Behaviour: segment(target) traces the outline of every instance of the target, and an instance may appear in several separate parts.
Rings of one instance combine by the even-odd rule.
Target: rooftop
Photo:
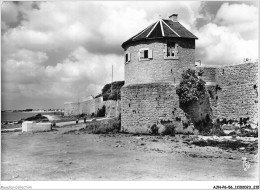
[[[169,17],[172,19],[160,19],[143,30],[136,35],[131,38],[123,43],[122,46],[123,48],[127,43],[135,41],[139,41],[147,39],[147,40],[151,39],[162,38],[184,38],[199,39],[189,31],[177,21],[177,14],[174,14]]]

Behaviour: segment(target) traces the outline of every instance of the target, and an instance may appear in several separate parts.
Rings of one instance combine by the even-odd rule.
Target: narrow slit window
[[[125,62],[128,62],[128,54],[126,54],[125,57]]]

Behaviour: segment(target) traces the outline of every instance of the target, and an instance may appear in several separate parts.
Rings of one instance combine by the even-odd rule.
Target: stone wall
[[[104,97],[99,97],[94,99],[95,112],[93,113],[97,113],[98,110],[102,108],[102,107],[106,101],[104,103],[103,98]]]
[[[79,103],[67,102],[65,103],[64,104],[64,115],[66,116],[75,115],[79,115],[80,113],[80,107]]]
[[[203,69],[204,73],[202,77],[206,82],[215,82],[207,86],[210,104],[213,114],[214,118],[223,118],[230,119],[249,118],[254,121],[258,120],[258,63],[246,63],[243,64],[228,66],[220,68],[195,68],[198,70]]]
[[[216,91],[217,105],[217,111],[216,117],[223,118],[223,117],[232,119],[233,118],[248,117],[252,120],[258,120],[258,63],[247,63],[233,66],[229,66],[217,69],[216,77],[217,85],[221,88]]]
[[[125,85],[121,89],[121,130],[126,132],[135,133],[151,133],[150,129],[153,124],[159,125],[157,124],[171,123],[177,126],[181,124],[181,120],[182,121],[186,119],[185,113],[179,108],[179,102],[178,97],[176,93],[176,89],[175,85],[168,83],[150,83],[148,84]]]
[[[80,102],[80,114],[84,113],[90,115],[93,113],[96,113],[95,103],[95,99],[91,99],[91,100]]]
[[[203,119],[208,115],[212,118],[217,118],[236,119],[249,117],[251,121],[257,122],[258,118],[258,63],[249,63],[231,66],[227,66],[222,68],[215,68],[199,67],[195,70],[203,70],[202,79],[207,82],[206,86],[207,92],[206,96],[197,102],[185,107],[179,107],[179,98],[176,93],[175,85],[171,83],[150,83],[125,85],[121,90],[121,95],[122,101],[121,105],[122,131],[125,131],[133,133],[149,133],[150,127],[154,124],[161,124],[169,122],[176,126],[180,126],[180,122],[176,122],[176,118],[181,118],[181,120],[185,120],[187,115],[193,122]]]
[[[125,48],[125,52],[130,53],[131,61],[125,64],[125,85],[133,84],[137,84],[159,82],[165,82],[178,83],[180,80],[181,73],[185,70],[189,68],[195,68],[194,62],[195,62],[195,39],[184,39],[168,40],[168,41],[173,41],[179,44],[178,51],[179,59],[174,60],[172,59],[164,59],[164,52],[165,48],[166,40],[160,40],[156,39],[158,40],[154,40],[146,41],[142,42],[132,43]],[[149,60],[145,60],[139,61],[139,50],[142,48],[148,48],[153,51],[153,58]]]
[[[216,82],[216,74],[217,68],[209,67],[196,67],[196,69],[199,73],[199,71],[203,71],[203,73],[201,77],[203,81],[204,80],[206,82]]]
[[[181,106],[181,109],[186,113],[188,117],[193,123],[200,120],[206,119],[206,118],[208,114],[208,117],[212,119],[213,117],[213,115],[210,103],[208,94],[207,93],[204,97],[199,99],[198,101],[185,106]]]
[[[97,97],[99,98],[92,99],[78,103],[68,102],[63,105],[65,106],[64,113],[65,116],[70,116],[82,114],[92,115],[93,113],[96,114],[98,110],[102,108],[103,105],[107,106],[106,107],[106,117],[112,118],[113,117],[118,117],[120,113],[120,101],[109,100],[107,101],[103,101],[103,97]]]
[[[120,111],[121,103],[120,103],[121,101],[108,100],[108,101],[103,102],[106,107],[106,117],[110,118],[117,117],[120,115]]]

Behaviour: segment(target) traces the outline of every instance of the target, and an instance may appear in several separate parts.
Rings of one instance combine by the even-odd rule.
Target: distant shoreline
[[[62,111],[25,111],[19,110],[21,111],[0,111],[3,112],[17,112],[30,113],[47,113],[58,112],[62,112],[63,114],[64,110]]]
[[[13,112],[7,111],[9,112],[1,112],[1,123],[6,123],[6,122],[10,123],[17,122],[21,120],[23,120],[30,117],[35,116],[39,114],[44,115],[54,115],[59,116],[57,115],[62,115],[65,113],[61,111],[47,111],[43,112],[37,111],[17,111]]]

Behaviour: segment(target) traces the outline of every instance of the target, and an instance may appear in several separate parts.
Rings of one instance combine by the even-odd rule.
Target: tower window
[[[127,52],[125,54],[125,63],[131,62],[130,61],[130,54],[131,53]]]
[[[165,44],[164,55],[164,59],[178,59],[178,44],[174,42],[167,42],[167,44]]]
[[[141,58],[148,58],[148,50],[144,50],[143,53],[143,57]]]
[[[149,60],[153,58],[152,52],[153,51],[148,48],[143,48],[139,50],[139,61],[144,60]]]

